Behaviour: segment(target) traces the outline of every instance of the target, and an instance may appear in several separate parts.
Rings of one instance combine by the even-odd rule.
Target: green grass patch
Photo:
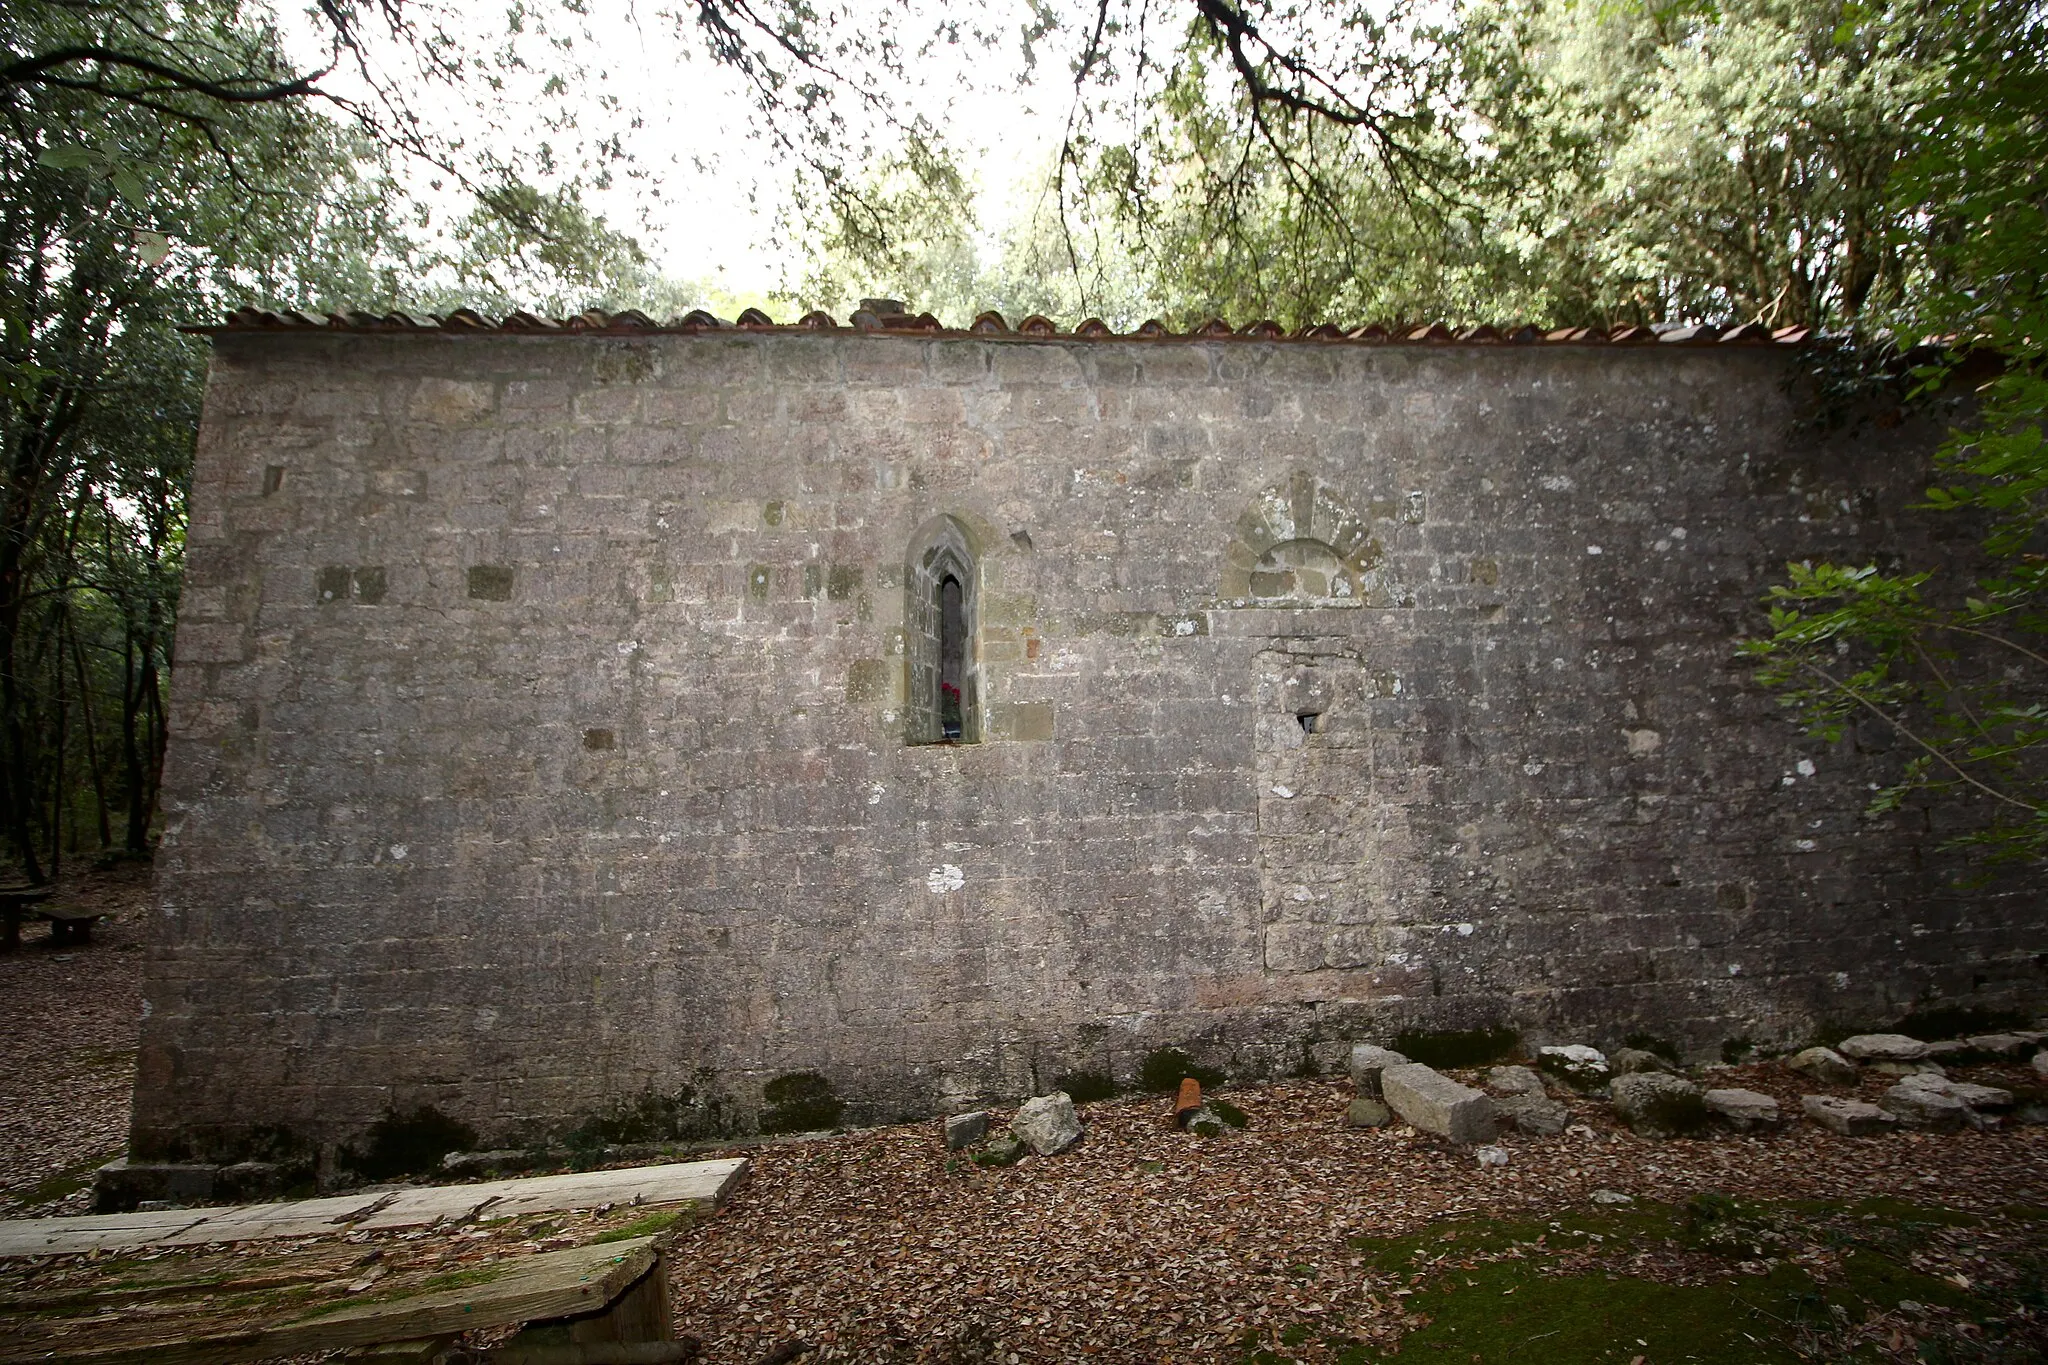
[[[1414,1061],[1442,1069],[1469,1068],[1511,1059],[1520,1053],[1520,1035],[1512,1028],[1500,1028],[1452,1031],[1406,1030],[1396,1035],[1391,1047]]]
[[[1074,1103],[1079,1104],[1100,1101],[1114,1097],[1118,1092],[1112,1076],[1107,1071],[1078,1071],[1060,1077],[1054,1087],[1067,1094]]]
[[[1206,1090],[1223,1084],[1226,1075],[1221,1069],[1202,1065],[1179,1048],[1161,1048],[1147,1055],[1142,1061],[1139,1076],[1139,1089],[1151,1093],[1170,1092],[1176,1090],[1184,1078],[1193,1078]]]
[[[816,1071],[781,1074],[763,1087],[764,1108],[760,1118],[760,1131],[769,1134],[828,1130],[837,1127],[845,1108],[844,1102],[837,1097],[830,1082]]]
[[[592,1239],[592,1244],[601,1244],[628,1240],[655,1235],[671,1228],[684,1221],[686,1216],[685,1211],[666,1211],[650,1214],[627,1224],[606,1231]]]
[[[1320,1357],[1351,1365],[1396,1358],[1565,1365],[1645,1359],[1743,1365],[1809,1360],[1876,1361],[1847,1345],[1849,1327],[1910,1300],[1936,1310],[1944,1324],[1973,1323],[1978,1342],[1997,1339],[2012,1303],[1914,1269],[1907,1261],[1938,1230],[1979,1226],[1974,1216],[1889,1198],[1846,1203],[1754,1201],[1724,1194],[1704,1194],[1678,1205],[1645,1203],[1618,1209],[1574,1211],[1548,1221],[1453,1220],[1401,1238],[1355,1240],[1383,1296],[1397,1286],[1417,1324],[1396,1342],[1351,1339],[1318,1323],[1304,1323],[1241,1343],[1239,1359],[1250,1365],[1292,1365],[1295,1349],[1315,1343]],[[1818,1282],[1792,1255],[1822,1245],[1840,1253],[1835,1272]],[[1639,1252],[1684,1269],[1685,1284],[1629,1272]],[[1922,1360],[1950,1360],[1941,1339],[1923,1337]],[[2022,1357],[1970,1354],[1971,1361]]]
[[[1229,1101],[1220,1097],[1209,1097],[1205,1102],[1210,1111],[1216,1115],[1223,1123],[1234,1129],[1242,1130],[1249,1127],[1249,1118],[1242,1109]]]

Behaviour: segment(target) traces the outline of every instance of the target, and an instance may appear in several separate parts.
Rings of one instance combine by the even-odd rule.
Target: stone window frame
[[[923,523],[912,536],[906,556],[904,630],[906,665],[904,733],[908,745],[980,744],[985,734],[979,622],[981,548],[965,521],[950,514],[940,514]],[[961,733],[956,739],[944,735],[940,701],[941,589],[948,576],[958,581],[962,593],[963,655],[961,686]]]

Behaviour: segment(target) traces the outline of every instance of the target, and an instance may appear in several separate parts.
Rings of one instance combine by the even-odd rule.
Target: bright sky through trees
[[[545,35],[530,26],[521,43],[530,69],[530,88],[508,89],[502,102],[479,103],[476,89],[427,84],[413,94],[440,133],[469,141],[502,138],[526,148],[550,141],[569,169],[576,148],[615,139],[634,167],[585,197],[615,227],[639,237],[655,270],[673,279],[704,283],[730,296],[759,297],[793,285],[804,263],[796,225],[801,222],[787,167],[775,162],[756,125],[739,75],[707,58],[692,19],[664,9],[599,0],[584,17],[560,9],[536,14],[570,43],[589,80],[544,100],[552,50]],[[891,88],[907,114],[923,116],[939,129],[974,190],[980,214],[977,235],[991,254],[1002,226],[1028,216],[1043,194],[1074,92],[1065,65],[1038,64],[1043,80],[1021,85],[1020,35],[1012,30],[987,47],[966,38],[905,59],[914,81]],[[480,52],[506,45],[505,9],[485,0],[458,0],[437,12],[442,24]],[[293,10],[280,15],[293,52],[314,66],[326,48],[316,15]],[[855,0],[850,9],[891,15],[907,32],[929,32],[934,18],[889,0]],[[361,84],[345,66],[328,78],[327,87],[345,96],[358,94]],[[433,200],[431,167],[402,168],[428,200]],[[567,113],[579,122],[573,133],[545,121]],[[877,148],[892,142],[888,129],[874,129]],[[453,210],[455,195],[437,197]]]

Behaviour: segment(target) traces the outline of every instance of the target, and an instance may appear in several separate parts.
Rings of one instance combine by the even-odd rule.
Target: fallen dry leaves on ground
[[[19,1217],[83,1211],[90,1205],[90,1190],[60,1188],[89,1180],[92,1168],[118,1155],[125,1148],[134,1076],[140,1006],[142,909],[148,893],[148,867],[134,864],[65,881],[59,895],[64,902],[109,911],[88,945],[55,945],[40,922],[24,925],[22,951],[0,955],[0,1216]]]
[[[1361,1340],[1395,1343],[1411,1321],[1403,1283],[1375,1272],[1349,1239],[1403,1235],[1445,1216],[1534,1217],[1584,1205],[1595,1188],[1672,1201],[1713,1189],[1760,1199],[1893,1197],[1977,1213],[2016,1203],[2048,1204],[2048,1129],[1841,1139],[1803,1121],[1770,1136],[1656,1143],[1617,1129],[1604,1102],[1572,1099],[1576,1129],[1554,1139],[1505,1138],[1510,1165],[1481,1169],[1472,1156],[1403,1131],[1347,1130],[1348,1082],[1299,1081],[1227,1091],[1252,1119],[1250,1130],[1205,1140],[1171,1129],[1167,1095],[1084,1106],[1087,1138],[1070,1153],[988,1171],[942,1149],[937,1122],[730,1149],[754,1160],[753,1176],[722,1212],[683,1229],[674,1261],[679,1328],[704,1339],[709,1362],[754,1365],[801,1342],[805,1360],[1188,1362],[1243,1358],[1234,1344],[1304,1322]],[[117,1154],[125,1138],[139,1003],[139,917],[147,875],[132,871],[93,879],[74,892],[119,912],[87,948],[55,950],[31,927],[26,952],[0,959],[0,1195],[10,1216],[84,1209],[88,1193],[22,1203],[39,1185]],[[296,1248],[271,1243],[202,1253],[237,1263],[310,1257],[295,1274],[366,1279],[380,1255],[392,1266],[449,1266],[577,1243],[638,1213],[624,1210],[502,1227],[348,1238]],[[1854,1089],[1820,1087],[1771,1064],[1713,1072],[1707,1083],[1764,1090],[1796,1115],[1799,1095],[1818,1089],[1876,1099],[1892,1078],[1868,1076]],[[55,1258],[23,1268],[35,1291],[105,1273],[87,1258]],[[1984,1267],[1936,1239],[1923,1253],[1930,1272],[1983,1275]],[[1982,1067],[1967,1075],[1989,1083],[2033,1081],[2030,1071]],[[1627,1254],[1620,1268],[1683,1278],[1683,1266],[1634,1265]]]
[[[1596,1188],[1670,1202],[1712,1189],[1760,1199],[1894,1197],[1971,1212],[2048,1201],[2048,1129],[1842,1139],[1803,1121],[1774,1136],[1655,1142],[1616,1128],[1605,1103],[1572,1100],[1577,1129],[1554,1139],[1505,1138],[1510,1165],[1482,1169],[1471,1155],[1406,1132],[1345,1129],[1347,1082],[1290,1082],[1228,1092],[1253,1120],[1250,1130],[1205,1140],[1171,1129],[1169,1096],[1084,1106],[1085,1140],[1069,1153],[986,1171],[943,1151],[936,1122],[753,1151],[753,1177],[722,1213],[684,1233],[676,1258],[679,1327],[705,1339],[707,1360],[750,1365],[785,1341],[813,1347],[804,1360],[1204,1362],[1234,1355],[1235,1344],[1300,1322],[1367,1341],[1398,1339],[1406,1319],[1399,1282],[1374,1273],[1349,1238],[1403,1235],[1448,1215],[1530,1217],[1583,1206]],[[1712,1081],[1796,1097],[1817,1088],[1773,1066],[1718,1071]]]

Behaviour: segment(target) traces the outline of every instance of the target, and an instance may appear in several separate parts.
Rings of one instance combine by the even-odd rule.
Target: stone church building
[[[1759,329],[1550,333],[1109,329],[982,317],[967,331],[881,310],[792,324],[594,315],[568,320],[238,314],[217,332],[195,478],[135,1127],[137,1157],[227,1153],[274,1129],[332,1147],[386,1115],[431,1106],[493,1139],[566,1127],[640,1094],[714,1096],[744,1117],[774,1076],[819,1072],[863,1119],[915,1116],[1045,1089],[1075,1071],[1130,1079],[1144,1053],[1173,1045],[1240,1075],[1277,1075],[1407,1029],[1517,1028],[1530,1043],[1660,1035],[1697,1055],[1894,1018],[1928,996],[2001,1006],[2040,999],[2043,897],[2029,886],[1959,887],[1943,829],[1918,810],[1874,821],[1859,810],[1901,760],[1881,726],[1829,747],[1804,737],[1734,653],[1788,559],[1959,555],[1968,530],[1913,513],[1937,430],[1812,420],[1800,336]]]

